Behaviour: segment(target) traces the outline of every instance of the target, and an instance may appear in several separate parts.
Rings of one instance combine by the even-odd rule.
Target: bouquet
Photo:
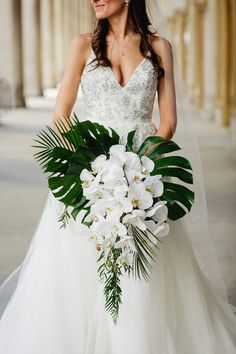
[[[176,178],[188,184],[193,184],[192,168],[190,162],[186,158],[179,156],[164,156],[181,148],[173,141],[160,136],[151,136],[145,139],[137,152],[133,152],[133,142],[135,135],[135,130],[128,133],[126,145],[120,144],[120,136],[111,128],[106,128],[100,124],[89,121],[80,122],[75,114],[71,119],[72,124],[69,130],[64,124],[62,120],[57,121],[56,126],[60,134],[56,133],[51,127],[47,126],[47,130],[42,130],[34,140],[39,144],[35,146],[41,150],[33,155],[42,166],[44,172],[48,174],[48,185],[55,197],[64,204],[64,210],[58,221],[65,228],[71,217],[76,220],[78,214],[83,212],[81,223],[85,225],[83,233],[91,240],[95,241],[95,246],[98,252],[98,271],[100,280],[104,285],[105,306],[116,325],[119,314],[119,307],[122,302],[122,289],[120,283],[122,275],[126,274],[149,281],[153,263],[162,242],[162,238],[168,234],[170,228],[167,220],[177,220],[189,212],[194,202],[194,192],[185,185],[168,180],[172,178]]]

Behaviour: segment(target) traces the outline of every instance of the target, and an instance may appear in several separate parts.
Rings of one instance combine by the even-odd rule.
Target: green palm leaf
[[[71,214],[75,219],[79,212],[86,204],[83,196],[80,175],[84,168],[89,169],[92,161],[100,154],[108,154],[111,146],[119,143],[119,136],[112,128],[110,131],[100,124],[89,121],[80,122],[75,114],[71,121],[72,125],[68,128],[60,118],[55,121],[55,126],[60,134],[57,134],[52,128],[48,126],[37,134],[37,137],[33,140],[38,144],[31,146],[41,150],[34,154],[34,158],[38,161],[45,173],[49,173],[48,181],[48,185],[54,196],[67,206],[73,207]],[[66,218],[68,215],[67,209],[64,213]]]
[[[144,232],[138,228],[132,225],[130,225],[131,234],[133,235],[135,245],[137,250],[137,254],[135,258],[133,270],[134,279],[138,277],[140,279],[143,277],[147,282],[150,278],[150,274],[152,269],[152,262],[150,262],[156,258],[156,254],[155,249],[158,249],[158,246],[152,242],[152,241],[145,232]],[[152,246],[149,245],[151,244]]]

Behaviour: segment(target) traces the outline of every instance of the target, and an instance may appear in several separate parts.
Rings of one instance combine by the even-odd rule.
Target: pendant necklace
[[[114,35],[113,33],[113,35],[114,37],[112,45],[112,49],[111,52],[112,52],[115,39],[117,42],[118,48],[119,46],[120,55],[123,56],[125,55],[125,50],[127,46],[135,32],[132,32],[132,33],[128,38],[127,42],[123,48],[121,50],[120,47],[116,38]]]

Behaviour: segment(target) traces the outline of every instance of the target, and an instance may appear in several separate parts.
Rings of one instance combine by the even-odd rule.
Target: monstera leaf
[[[194,192],[187,187],[172,180],[177,178],[177,179],[187,184],[193,184],[192,167],[190,161],[181,156],[166,156],[166,154],[182,149],[173,141],[160,136],[151,136],[146,138],[138,150],[137,153],[141,158],[144,154],[154,161],[155,167],[151,174],[152,175],[160,174],[163,176],[164,192],[159,200],[166,200],[168,209],[168,218],[172,220],[176,220],[183,217],[186,213],[190,211],[194,201]],[[128,137],[127,145],[132,149],[133,139],[134,137],[131,133]],[[149,153],[145,153],[151,146],[153,149]],[[164,181],[165,177],[169,177],[172,181]]]

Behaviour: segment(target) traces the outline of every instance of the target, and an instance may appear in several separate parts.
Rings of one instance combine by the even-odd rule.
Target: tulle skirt
[[[236,354],[236,318],[230,305],[221,296],[216,294],[215,289],[202,272],[197,263],[187,236],[183,219],[170,223],[170,234],[165,237],[157,258],[154,264],[150,281],[136,280],[126,274],[121,281],[123,296],[117,325],[115,325],[104,307],[103,285],[99,280],[97,272],[97,264],[98,253],[93,242],[80,236],[80,223],[71,222],[65,229],[60,228],[58,221],[63,205],[49,192],[47,201],[27,254],[21,268],[16,288],[6,306],[0,322],[0,354],[223,354]]]

